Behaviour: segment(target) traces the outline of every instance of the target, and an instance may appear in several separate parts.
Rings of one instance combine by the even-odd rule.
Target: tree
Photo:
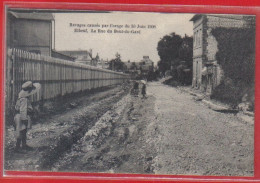
[[[182,37],[174,33],[169,34],[171,35],[167,35],[162,38],[158,43],[157,49],[158,53],[159,56],[161,60],[158,63],[159,70],[164,74],[167,70],[171,70],[171,75],[180,82],[184,84],[188,84],[192,81],[191,74],[193,59],[193,38],[186,35],[182,38]],[[179,74],[182,73],[184,74]]]
[[[137,66],[135,62],[132,62],[131,66],[130,67],[131,70],[137,70]]]
[[[119,71],[125,71],[126,69],[126,64],[125,66],[124,62],[121,61],[121,55],[117,52],[115,55],[116,58],[109,61],[109,68],[110,70]]]
[[[185,34],[185,38],[184,36],[182,44],[179,50],[179,56],[180,60],[185,61],[187,66],[187,67],[191,68],[193,63],[193,38],[186,35]]]
[[[159,60],[157,64],[158,66],[158,70],[161,72],[165,73],[167,70],[168,69],[170,68],[170,63],[164,62],[160,60],[160,62]]]
[[[176,65],[177,67],[179,60],[179,50],[183,42],[183,39],[178,35],[174,33],[169,34],[171,35],[167,35],[162,38],[158,43],[157,48],[158,54],[161,60],[158,65],[160,70],[163,72],[164,72],[168,69],[170,69],[171,65]]]

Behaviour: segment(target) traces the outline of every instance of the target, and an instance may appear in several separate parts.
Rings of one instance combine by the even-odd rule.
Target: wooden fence
[[[34,95],[32,98],[33,102],[50,99],[59,96],[63,96],[67,94],[88,90],[111,85],[122,83],[128,79],[128,75],[108,70],[64,60],[59,59],[38,54],[36,54],[16,49],[8,49],[6,64],[6,89],[5,87],[6,95],[6,107],[8,108],[14,105],[15,102],[21,89],[22,84],[27,81],[31,81],[40,83],[42,87],[39,93]]]

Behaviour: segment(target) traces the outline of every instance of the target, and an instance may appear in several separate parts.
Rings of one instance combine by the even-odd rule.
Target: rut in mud
[[[152,134],[146,132],[150,122],[149,118],[153,117],[153,107],[154,109],[153,97],[143,99],[129,95],[127,95],[114,105],[114,107],[105,113],[91,129],[80,139],[78,143],[74,144],[71,151],[67,152],[64,156],[57,161],[52,170],[55,171],[66,171],[89,172],[96,172],[137,173],[153,173],[152,161],[153,159],[155,150],[153,144],[148,142],[147,139],[152,139]]]
[[[34,147],[34,151],[23,154],[14,154],[9,147],[14,143],[11,128],[7,132],[7,136],[5,169],[12,170],[37,170],[76,172],[135,173],[139,174],[202,175],[252,176],[254,172],[254,123],[248,122],[237,115],[217,112],[211,109],[205,104],[196,100],[192,96],[177,89],[163,85],[158,82],[152,82],[147,84],[147,98],[131,95],[129,91],[131,87],[120,86],[79,99],[81,104],[74,108],[53,116],[44,122],[36,124],[28,135],[30,145]]]
[[[47,118],[39,123],[33,126],[33,129],[29,131],[27,136],[29,145],[33,147],[33,151],[18,154],[13,152],[14,142],[15,144],[14,137],[13,128],[10,127],[7,131],[5,142],[5,170],[49,170],[58,158],[64,153],[85,134],[88,129],[92,127],[98,119],[126,94],[129,93],[129,87],[125,86],[118,86],[105,91],[99,92],[89,96],[81,97],[75,100],[79,104],[75,108],[66,110],[66,111],[60,114],[56,114]]]

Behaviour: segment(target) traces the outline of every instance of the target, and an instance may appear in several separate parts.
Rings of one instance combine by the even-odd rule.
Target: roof
[[[60,51],[58,52],[62,53],[66,55],[70,55],[71,57],[71,55],[82,54],[89,54],[91,53],[87,50],[63,50],[65,51]]]
[[[77,59],[75,57],[61,53],[60,51],[52,50],[51,49],[52,53],[56,53],[62,55],[66,57],[68,57],[74,60]]]
[[[231,14],[196,14],[189,20],[191,21],[195,21],[203,16],[203,15],[216,17],[225,18],[237,20],[243,20],[243,16],[244,17],[249,15],[245,15]]]
[[[189,20],[191,21],[195,21],[201,17],[203,15],[201,14],[196,14]]]
[[[139,62],[152,62],[153,64],[153,61],[152,60],[148,58],[149,59],[143,59]]]
[[[54,18],[52,14],[53,13],[33,13],[35,12],[31,13],[21,13],[10,11],[10,12],[15,18],[20,19],[24,19],[39,20],[44,20],[49,21],[54,20]]]
[[[76,58],[76,60],[82,60],[80,61],[84,60],[84,61],[88,60],[92,60],[92,53],[91,55],[90,51],[84,50],[65,50],[63,51],[58,51],[58,52],[63,54],[69,56]]]

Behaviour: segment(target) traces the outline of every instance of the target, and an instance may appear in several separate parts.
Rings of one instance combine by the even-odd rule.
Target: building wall
[[[11,35],[10,40],[9,42],[11,47],[14,47],[22,50],[27,51],[38,53],[45,55],[51,56],[51,21],[30,20],[22,19],[16,19],[11,23],[13,31],[11,31]]]
[[[224,75],[223,71],[217,62],[216,58],[216,54],[218,51],[218,45],[217,41],[213,35],[212,36],[211,30],[218,27],[229,28],[243,28],[247,26],[246,22],[242,19],[244,17],[240,15],[234,15],[236,16],[231,15],[227,17],[220,16],[208,15],[207,20],[205,25],[207,33],[206,40],[207,45],[206,48],[206,53],[207,61],[213,62],[214,64],[213,68],[210,68],[214,71],[213,72],[212,78],[213,82],[209,84],[211,84],[213,89],[218,85],[220,84],[222,80]],[[210,91],[209,93],[211,93],[211,88]]]
[[[241,28],[246,26],[247,24],[244,20],[242,15],[207,15],[207,24],[208,28],[224,27],[225,28]]]
[[[202,77],[201,76],[202,66],[203,60],[202,62],[202,57],[196,57],[198,58],[194,58],[193,61],[193,79],[192,86],[196,88],[200,88],[201,86]]]
[[[216,61],[216,54],[218,50],[218,45],[217,41],[213,35],[212,36],[211,30],[218,27],[229,28],[242,28],[246,26],[246,22],[245,21],[240,19],[239,20],[236,18],[242,18],[242,16],[241,15],[231,16],[230,14],[229,18],[219,16],[209,15],[208,14],[206,23],[205,25],[207,33],[206,40],[206,52],[207,60],[212,62]]]
[[[193,35],[193,77],[192,86],[196,88],[200,88],[201,84],[201,74],[202,66],[204,62],[204,47],[203,42],[204,32],[203,28],[204,28],[203,24],[205,20],[205,18],[203,15],[201,18],[194,22]]]
[[[7,35],[6,33],[6,37],[7,47],[9,47],[13,48],[13,39],[12,39],[14,35],[14,28],[13,30],[14,22],[14,17],[9,15],[7,18],[6,31]]]
[[[194,30],[193,28],[194,33],[193,38],[194,36],[193,57],[193,79],[192,86],[200,89],[209,93],[211,93],[214,88],[221,83],[224,75],[223,71],[217,62],[216,58],[216,54],[218,51],[218,44],[216,38],[211,34],[212,29],[219,27],[228,28],[244,28],[248,26],[248,23],[244,20],[242,15],[203,15],[194,22]],[[213,64],[208,69],[213,74],[209,76],[202,76],[201,70],[205,67],[205,63],[209,63],[209,62]],[[201,45],[198,41],[202,41]]]
[[[194,23],[193,36],[194,40],[193,47],[193,57],[202,57],[203,52],[202,39],[203,23],[203,21],[204,17],[202,17]]]

